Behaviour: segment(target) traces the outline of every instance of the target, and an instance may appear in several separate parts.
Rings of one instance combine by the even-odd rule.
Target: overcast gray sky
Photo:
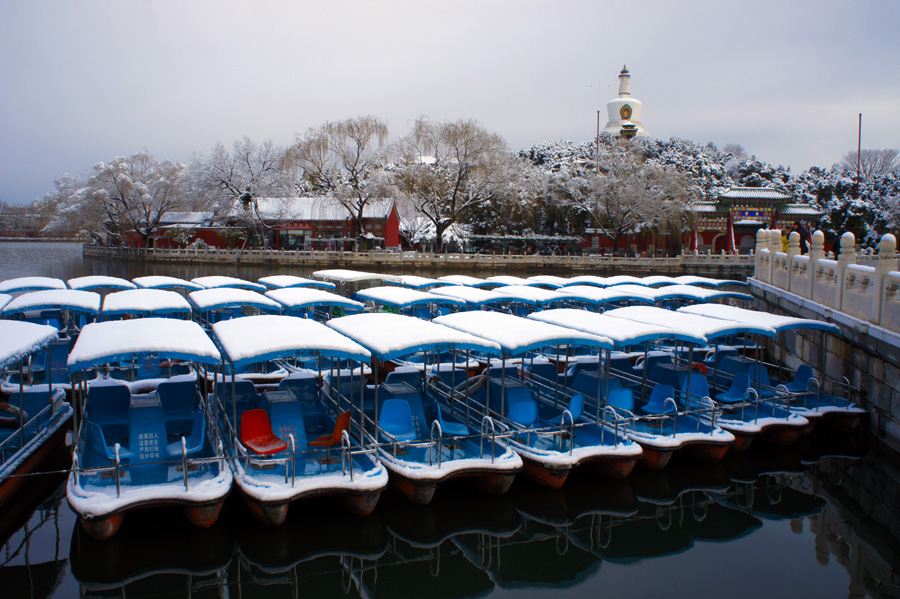
[[[355,0],[301,1],[67,1],[1,0],[0,5],[0,200],[27,204],[52,189],[56,174],[82,172],[97,162],[147,149],[157,158],[188,161],[192,153],[244,136],[289,145],[297,133],[330,121],[372,113],[388,121],[393,138],[407,133],[410,123],[423,114],[439,121],[473,117],[505,138],[513,150],[560,138],[581,142],[594,137],[597,114],[617,92],[617,76],[624,63],[632,73],[632,95],[644,102],[643,124],[653,137],[740,144],[763,160],[802,171],[812,165],[829,166],[856,147],[858,114],[863,113],[863,148],[900,148],[900,3],[895,0],[614,1],[455,0],[451,2]]]

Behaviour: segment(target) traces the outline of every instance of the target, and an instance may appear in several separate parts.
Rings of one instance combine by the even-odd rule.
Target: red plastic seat
[[[287,448],[287,443],[276,436],[272,430],[271,424],[268,416],[264,409],[254,409],[244,412],[241,421],[241,443],[259,455],[267,455],[277,453]]]
[[[340,414],[337,419],[333,433],[322,435],[313,440],[308,443],[309,446],[324,447],[329,447],[341,444],[342,432],[349,429],[351,413],[349,410]]]

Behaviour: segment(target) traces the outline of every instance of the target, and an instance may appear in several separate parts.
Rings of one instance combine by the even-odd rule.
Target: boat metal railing
[[[51,403],[41,409],[37,414],[30,416],[28,420],[23,422],[21,415],[19,419],[20,423],[17,431],[5,439],[0,442],[0,461],[5,463],[9,457],[25,447],[26,443],[32,439],[26,440],[26,431],[34,429],[34,436],[40,433],[42,426],[47,424],[55,413],[53,409],[53,403],[51,397]],[[49,417],[45,418],[49,413]]]
[[[435,451],[438,453],[438,468],[440,468],[442,463],[442,443],[443,431],[440,422],[436,419],[431,423],[430,432],[432,444],[432,450],[429,454],[429,466],[433,465],[433,458]],[[437,430],[437,441],[435,445],[435,427]]]

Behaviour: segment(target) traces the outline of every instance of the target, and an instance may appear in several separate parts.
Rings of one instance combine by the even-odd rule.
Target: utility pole
[[[863,114],[859,113],[858,140],[858,145],[857,158],[858,160],[856,178],[856,184],[855,197],[857,200],[859,196],[860,182],[861,160],[861,123],[862,115]]]

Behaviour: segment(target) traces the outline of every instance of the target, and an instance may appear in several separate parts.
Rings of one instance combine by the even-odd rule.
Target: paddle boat
[[[258,283],[263,284],[268,289],[307,288],[316,288],[326,290],[334,290],[336,286],[333,283],[289,275],[272,275],[258,279]]]
[[[607,338],[511,315],[478,311],[452,314],[436,318],[435,322],[496,343],[501,349],[501,360],[488,365],[483,374],[467,380],[458,395],[470,414],[478,418],[489,416],[511,433],[504,441],[522,457],[527,475],[545,486],[561,487],[571,470],[583,464],[589,464],[603,475],[618,478],[626,477],[641,456],[641,447],[628,439],[614,417],[609,425],[600,418],[588,418],[584,412],[584,396],[553,385],[546,385],[535,379],[525,379],[525,370],[535,371],[533,357],[527,367],[525,361],[538,350],[560,346],[581,346],[595,348],[612,348],[612,342]],[[518,365],[508,367],[509,360],[518,360]]]
[[[207,289],[227,288],[228,289],[243,289],[263,293],[268,289],[264,284],[256,283],[235,277],[216,275],[211,276],[204,276],[191,279],[191,282]]]
[[[758,395],[769,397],[777,396],[785,408],[797,413],[813,423],[823,421],[845,430],[856,430],[868,413],[850,398],[856,390],[846,380],[838,381],[815,373],[810,365],[800,365],[793,374],[791,380],[781,380],[769,376],[769,367],[774,372],[782,370],[779,366],[763,364],[758,353],[755,360],[733,360],[732,376],[747,373],[748,387],[753,387]],[[778,315],[731,306],[715,305],[699,305],[680,308],[680,312],[744,323],[752,322],[764,324],[780,334],[785,331],[798,329],[817,330],[837,334],[841,331],[836,325],[822,321]]]
[[[604,288],[593,285],[580,284],[578,285],[567,285],[556,290],[561,294],[570,296],[569,306],[584,306],[596,311],[601,311],[611,306],[618,307],[634,304],[645,304],[652,305],[655,301],[651,295],[641,292],[630,292],[619,287]]]
[[[274,300],[282,306],[282,313],[292,316],[310,318],[322,322],[334,317],[363,311],[366,306],[362,303],[322,289],[302,287],[291,287],[271,290],[266,292],[266,297]]]
[[[355,411],[348,399],[318,392],[322,376],[305,373],[282,379],[277,388],[258,392],[250,381],[230,376],[219,386],[220,410],[226,416],[224,426],[226,451],[241,496],[253,515],[266,525],[277,526],[284,523],[290,503],[314,496],[334,496],[348,509],[357,514],[371,514],[388,480],[387,471],[378,460],[373,449],[361,446],[349,433],[360,428],[360,412]],[[219,322],[213,325],[213,333],[223,353],[227,375],[257,362],[303,358],[367,361],[371,355],[366,349],[335,331],[316,321],[281,315],[260,315]]]
[[[449,285],[430,289],[430,293],[451,297],[465,302],[466,310],[488,309],[499,310],[503,310],[513,300],[509,295],[487,290],[481,288],[461,285]]]
[[[435,287],[447,285],[448,283],[442,280],[418,276],[412,275],[400,275],[393,279],[389,279],[384,282],[390,285],[399,286],[419,290],[425,290]]]
[[[117,277],[102,275],[91,275],[70,279],[66,282],[70,289],[86,291],[109,290],[124,290],[137,288],[136,284],[128,280]]]
[[[7,371],[14,369],[19,370],[17,391],[5,390],[7,394],[0,402],[0,509],[6,506],[28,482],[27,475],[38,470],[48,457],[63,447],[66,432],[71,426],[73,408],[65,399],[65,393],[50,381],[47,385],[29,386],[24,383],[24,366],[29,356],[49,346],[58,336],[58,330],[52,326],[16,321],[0,320],[0,370]]]
[[[363,416],[359,432],[361,442],[378,446],[378,455],[389,471],[392,486],[413,503],[426,504],[430,502],[438,485],[451,479],[466,479],[482,490],[495,494],[505,493],[522,467],[522,460],[504,441],[499,425],[487,413],[467,421],[454,393],[423,387],[421,373],[415,369],[396,369],[395,360],[423,352],[476,351],[495,355],[500,348],[493,342],[421,319],[389,313],[367,313],[329,320],[326,325],[356,341],[370,352],[375,383],[369,388],[360,377],[342,382],[328,376],[324,390],[332,397],[347,397]],[[381,373],[386,373],[382,383]]]
[[[708,414],[709,423],[717,425],[733,435],[735,451],[745,451],[757,436],[763,435],[782,444],[791,444],[809,431],[809,421],[780,406],[772,398],[759,393],[730,389],[736,393],[716,393],[707,376],[709,370],[707,365],[693,361],[695,344],[688,344],[687,353],[676,348],[675,356],[687,355],[687,361],[681,364],[657,365],[646,376],[656,384],[677,390],[677,401],[680,407]],[[705,337],[708,343],[717,339],[752,334],[773,337],[776,331],[759,321],[738,322],[711,318],[688,313],[647,307],[628,307],[606,312],[609,316],[656,325],[677,327],[683,330],[690,330]],[[716,380],[718,366],[714,363],[712,381]],[[703,407],[710,406],[707,413]]]
[[[203,289],[203,286],[193,282],[178,278],[169,276],[160,276],[154,275],[150,276],[135,277],[132,281],[137,287],[147,289],[177,290],[192,291]]]
[[[190,321],[161,318],[141,318],[129,320],[92,323],[84,327],[68,358],[77,409],[76,435],[72,466],[67,485],[67,499],[87,533],[98,539],[107,539],[118,531],[127,512],[139,508],[166,505],[178,505],[190,521],[199,527],[207,527],[215,522],[232,484],[232,474],[226,463],[217,427],[221,418],[214,403],[206,402],[203,381],[196,374],[161,382],[151,393],[133,393],[127,384],[114,380],[92,381],[98,369],[111,362],[129,362],[151,357],[160,360],[187,360],[204,370],[220,364],[220,353],[198,324]]]
[[[0,281],[0,294],[9,294],[22,293],[32,291],[37,291],[59,289],[67,289],[65,282],[57,278],[37,276],[31,276],[29,277],[21,277]]]
[[[716,427],[701,422],[697,414],[676,410],[675,389],[670,386],[648,394],[653,381],[647,377],[657,365],[669,365],[671,358],[668,352],[650,351],[651,345],[669,342],[705,343],[705,337],[679,327],[630,321],[602,314],[572,309],[555,309],[535,313],[528,318],[595,335],[600,335],[611,340],[612,348],[604,355],[581,359],[568,366],[567,371],[557,376],[573,390],[583,394],[586,401],[586,411],[597,419],[611,409],[629,438],[642,447],[641,464],[652,469],[663,469],[675,453],[693,446],[705,447],[711,445],[709,451],[718,452],[733,441],[733,436]],[[644,347],[644,352],[632,354],[625,353],[634,347]],[[556,373],[551,369],[547,379]]]
[[[438,280],[443,282],[448,285],[459,285],[478,288],[494,286],[498,284],[483,279],[466,275],[445,275],[438,277]]]
[[[18,389],[21,375],[25,377],[24,382],[29,385],[52,384],[62,389],[70,389],[66,360],[70,349],[82,327],[96,318],[99,312],[100,296],[94,292],[66,289],[54,289],[28,292],[11,299],[0,312],[4,319],[18,320],[52,326],[59,331],[59,336],[41,350],[30,355],[22,372],[14,371],[4,377],[0,391],[14,394]]]
[[[527,277],[528,284],[532,285],[536,285],[553,289],[558,289],[568,284],[570,280],[569,278],[560,277],[552,275],[537,275]]]
[[[364,284],[372,284],[379,281],[399,280],[398,276],[343,269],[326,269],[313,272],[312,275],[326,281],[335,283],[338,287],[338,293],[347,296],[352,296],[353,289],[357,290]]]
[[[192,314],[192,308],[189,302],[180,294],[170,290],[141,288],[121,291],[110,293],[104,297],[100,316],[101,320],[116,320],[146,317],[161,317],[185,319],[190,319]]]
[[[378,286],[362,290],[356,293],[354,297],[359,300],[371,303],[376,310],[392,311],[396,313],[409,315],[428,320],[438,312],[446,313],[452,308],[464,308],[466,304],[461,300],[445,295],[436,294],[402,287]]]
[[[208,329],[217,322],[250,314],[266,312],[277,313],[281,312],[281,305],[275,300],[256,291],[238,287],[217,287],[190,292],[187,297],[193,309],[194,319]]]

